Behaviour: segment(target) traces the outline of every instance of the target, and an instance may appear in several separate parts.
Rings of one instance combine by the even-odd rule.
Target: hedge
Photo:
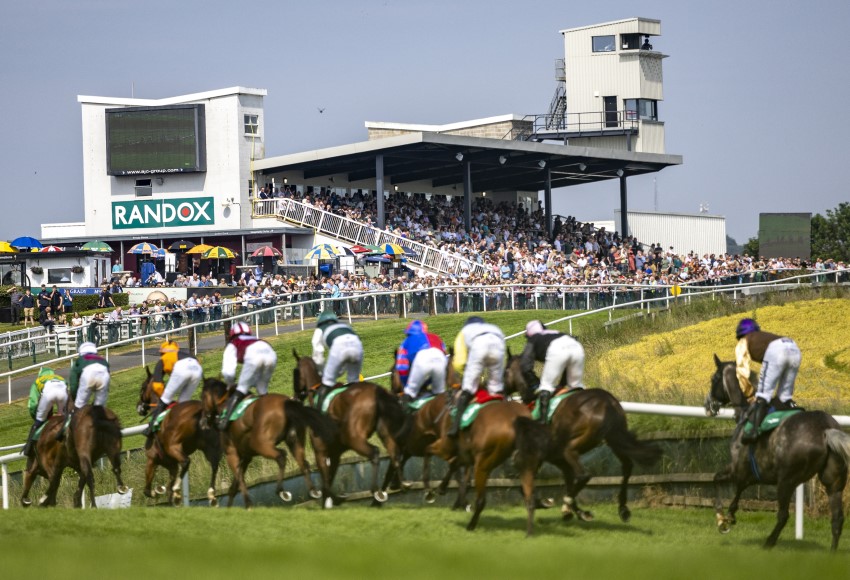
[[[73,312],[84,312],[94,310],[98,308],[99,293],[97,294],[78,294],[73,296]],[[10,291],[14,286],[6,285],[8,286],[0,286],[0,308],[6,308],[10,307],[11,303]],[[112,294],[112,298],[116,306],[120,306],[125,307],[129,305],[129,295],[125,293]]]

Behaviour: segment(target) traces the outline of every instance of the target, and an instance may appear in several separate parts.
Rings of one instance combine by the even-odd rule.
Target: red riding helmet
[[[239,321],[233,324],[230,330],[229,334],[230,338],[241,335],[247,335],[252,333],[250,327],[247,323]]]

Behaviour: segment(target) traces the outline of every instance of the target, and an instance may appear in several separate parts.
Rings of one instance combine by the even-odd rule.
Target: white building
[[[675,254],[686,254],[693,251],[696,255],[725,253],[727,248],[726,237],[725,216],[704,214],[663,213],[644,211],[629,211],[628,218],[629,230],[628,234],[634,236],[641,242],[646,244],[661,243],[666,250],[672,247]],[[615,211],[615,217],[619,221],[621,212]]]

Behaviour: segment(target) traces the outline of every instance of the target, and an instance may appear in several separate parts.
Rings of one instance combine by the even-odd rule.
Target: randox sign
[[[211,196],[201,198],[187,198],[118,202],[112,202],[112,221],[114,229],[129,229],[207,225],[214,225],[214,200]]]

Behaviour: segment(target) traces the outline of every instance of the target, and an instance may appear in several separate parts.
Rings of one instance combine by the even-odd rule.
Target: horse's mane
[[[213,391],[215,395],[220,396],[227,392],[228,388],[227,384],[219,378],[215,377],[204,377],[203,390]]]

